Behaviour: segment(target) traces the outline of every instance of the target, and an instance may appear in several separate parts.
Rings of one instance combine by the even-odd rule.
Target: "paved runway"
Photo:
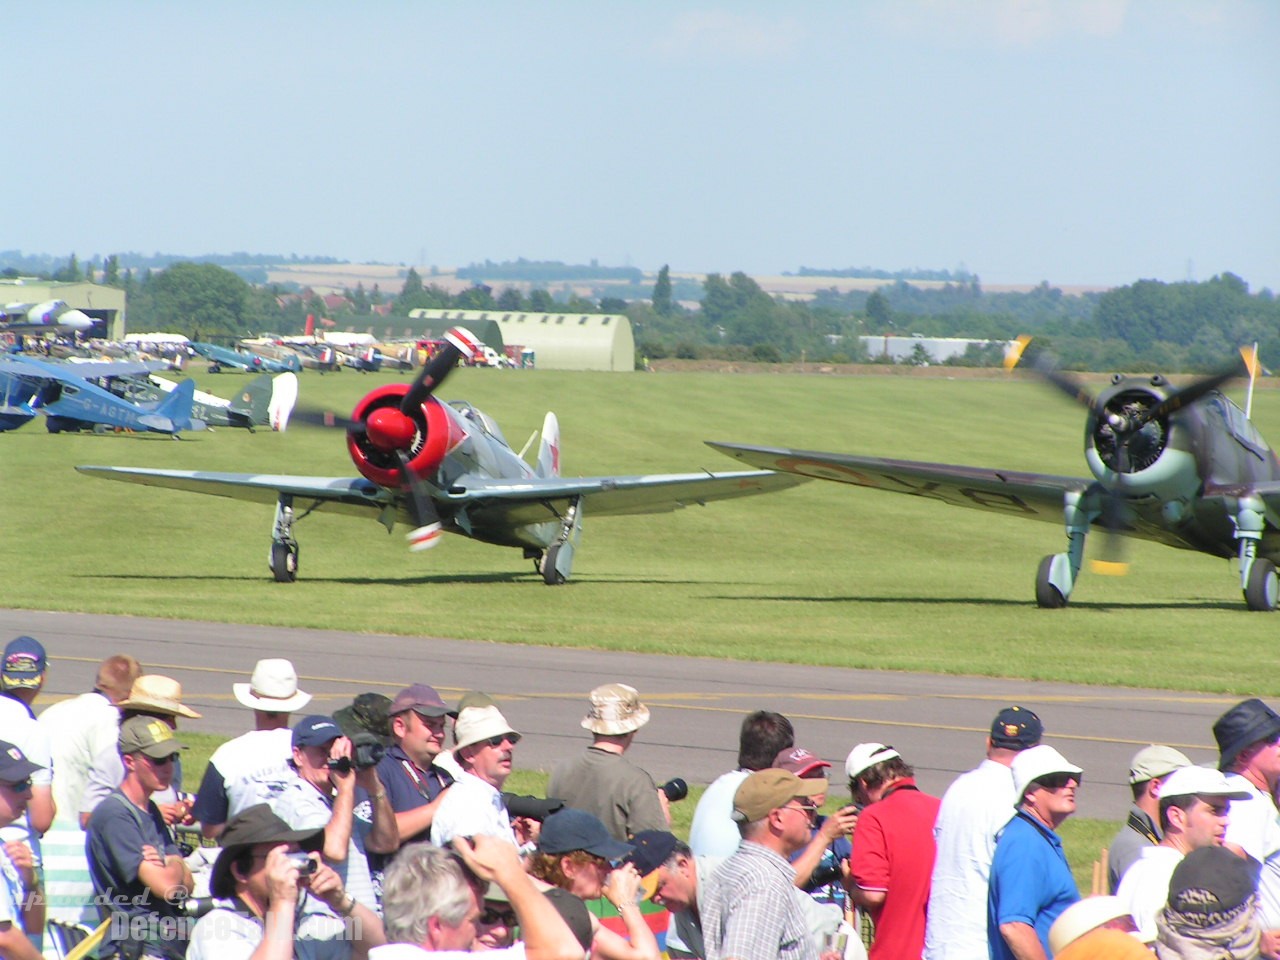
[[[1198,763],[1216,760],[1211,725],[1238,697],[991,679],[756,663],[462,641],[123,617],[0,610],[0,643],[25,632],[42,640],[52,660],[41,704],[90,689],[98,661],[121,651],[136,656],[148,671],[173,676],[183,684],[186,701],[205,715],[191,729],[231,735],[247,730],[252,716],[232,697],[231,683],[245,680],[259,657],[287,657],[296,664],[304,689],[316,695],[313,712],[332,712],[366,689],[391,695],[410,682],[429,682],[451,703],[466,689],[481,689],[497,698],[509,722],[526,736],[516,750],[516,767],[547,769],[554,760],[583,748],[589,737],[579,726],[588,690],[601,683],[620,680],[636,686],[653,715],[629,754],[659,781],[675,776],[703,784],[736,765],[737,731],[744,713],[760,708],[781,711],[795,723],[798,743],[833,762],[832,783],[843,791],[843,759],[856,742],[872,740],[893,744],[916,769],[921,788],[940,794],[955,775],[977,764],[992,717],[1003,706],[1017,703],[1035,710],[1045,723],[1048,741],[1087,771],[1079,800],[1080,815],[1121,820],[1128,806],[1127,765],[1135,750],[1153,741],[1175,745]]]

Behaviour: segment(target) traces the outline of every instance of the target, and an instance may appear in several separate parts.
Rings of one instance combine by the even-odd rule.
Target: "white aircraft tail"
[[[554,413],[548,412],[544,419],[535,472],[538,477],[548,478],[560,476],[560,435],[558,421]]]

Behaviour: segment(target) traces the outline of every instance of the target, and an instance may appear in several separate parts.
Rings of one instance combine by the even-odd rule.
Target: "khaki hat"
[[[1109,922],[1132,914],[1127,904],[1115,896],[1092,896],[1080,900],[1066,908],[1051,925],[1049,932],[1049,946],[1052,953],[1057,954],[1069,944],[1093,930]]]
[[[618,683],[608,683],[595,688],[589,695],[590,706],[587,715],[581,722],[581,726],[596,734],[613,736],[622,735],[637,730],[649,721],[650,713],[647,707],[640,702],[637,690],[629,685]]]
[[[297,673],[288,659],[264,659],[257,662],[249,683],[233,683],[233,692],[239,702],[249,708],[268,712],[289,713],[301,710],[311,701],[311,695],[298,689]]]
[[[802,778],[789,771],[773,768],[753,772],[739,786],[734,796],[733,804],[734,808],[733,817],[734,821],[750,823],[763,819],[773,810],[784,806],[792,799],[817,796],[827,792],[829,783],[824,779]]]
[[[158,712],[195,719],[201,718],[202,715],[181,703],[182,693],[181,684],[171,678],[160,675],[141,675],[133,682],[128,698],[116,704],[119,708]]]
[[[143,753],[153,759],[164,758],[189,747],[176,739],[171,727],[162,720],[143,716],[135,716],[121,723],[118,741],[118,749],[121,754]]]
[[[1176,770],[1191,765],[1190,759],[1174,748],[1162,745],[1151,745],[1138,751],[1131,760],[1129,775],[1129,783],[1133,785],[1164,777]]]
[[[513,729],[495,705],[486,707],[471,707],[461,710],[455,724],[456,750],[502,735],[509,735],[515,742],[521,735]]]

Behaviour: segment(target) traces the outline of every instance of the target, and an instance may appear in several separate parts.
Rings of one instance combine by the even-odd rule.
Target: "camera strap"
[[[433,799],[430,794],[429,788],[418,768],[409,759],[402,759],[400,762],[422,798],[429,802]],[[442,788],[447,785],[449,784],[442,784]]]

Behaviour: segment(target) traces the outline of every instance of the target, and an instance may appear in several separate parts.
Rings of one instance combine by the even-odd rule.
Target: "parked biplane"
[[[43,361],[17,355],[0,357],[0,395],[5,398],[0,430],[17,428],[39,413],[45,414],[47,430],[52,433],[77,430],[94,425],[140,431],[167,433],[176,436],[179,432],[205,429],[205,423],[192,415],[194,381],[185,381],[161,401],[150,403],[134,403],[93,382],[97,379],[144,375],[164,365],[156,362],[125,362],[67,363]]]
[[[386,384],[370,392],[357,405],[350,420],[338,425],[345,426],[347,449],[360,475],[354,478],[222,473],[79,465],[80,472],[101,478],[275,504],[269,563],[273,578],[284,583],[297,579],[299,547],[293,531],[296,522],[316,510],[375,519],[391,531],[397,523],[410,525],[409,548],[417,551],[435,545],[445,531],[522,551],[549,586],[562,583],[569,577],[585,514],[614,515],[665,512],[693,504],[758,494],[795,485],[801,478],[763,471],[570,478],[560,476],[560,439],[557,418],[549,412],[544,419],[536,462],[532,467],[509,446],[494,420],[464,401],[442,402],[433,394],[458,361],[479,351],[478,343],[468,331],[456,327],[447,334],[448,344],[422,368],[412,383]]]
[[[1117,376],[1096,396],[1045,358],[1035,364],[1036,372],[1089,411],[1085,431],[1085,459],[1094,479],[720,442],[709,445],[746,464],[783,472],[922,497],[950,504],[1035,520],[1065,522],[1068,551],[1043,557],[1037,570],[1034,595],[1041,608],[1065,607],[1080,574],[1087,534],[1094,528],[1117,537],[1132,537],[1239,561],[1241,588],[1249,610],[1274,611],[1280,598],[1280,461],[1242,410],[1219,390],[1230,378],[1257,371],[1248,355],[1245,362],[1177,389],[1161,376]],[[1109,555],[1095,567],[1100,572],[1122,572],[1124,565]]]

